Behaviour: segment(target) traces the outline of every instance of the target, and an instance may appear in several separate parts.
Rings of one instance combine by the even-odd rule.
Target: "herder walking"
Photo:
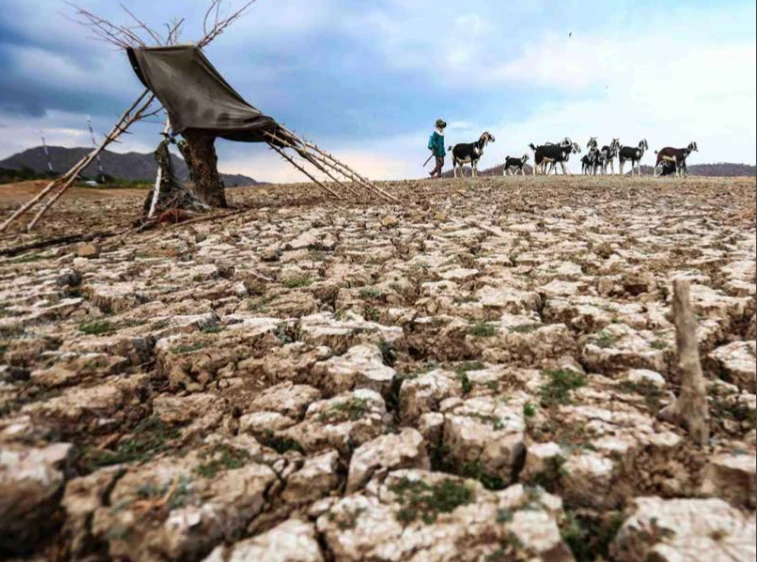
[[[431,178],[437,177],[441,178],[446,156],[444,133],[448,123],[440,119],[436,123],[436,129],[430,138],[428,148],[432,151],[432,155],[436,158],[436,167],[430,174]]]

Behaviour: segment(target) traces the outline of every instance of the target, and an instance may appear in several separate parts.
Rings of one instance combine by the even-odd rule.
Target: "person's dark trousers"
[[[436,166],[434,170],[430,174],[432,178],[437,177],[441,178],[442,174],[443,166],[444,168],[445,158],[442,156],[436,156]]]

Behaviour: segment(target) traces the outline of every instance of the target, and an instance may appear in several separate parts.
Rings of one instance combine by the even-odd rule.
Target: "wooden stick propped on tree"
[[[77,162],[68,172],[51,182],[0,226],[0,232],[4,232],[12,223],[35,207],[50,194],[55,192],[27,227],[27,231],[33,229],[42,217],[74,183],[84,169],[110,144],[118,142],[118,138],[125,134],[130,134],[128,129],[135,123],[149,118],[160,112],[161,108],[147,114],[148,109],[155,99],[149,90],[144,90],[141,94],[125,113],[101,145]],[[155,30],[146,25],[124,6],[121,6],[130,18],[138,23],[136,28],[115,24],[69,2],[74,11],[73,21],[90,29],[98,39],[123,49],[147,47],[150,42],[156,46],[173,45],[178,41],[185,19],[175,19],[172,23],[167,25],[167,34],[165,38]],[[204,37],[196,44],[201,48],[205,47],[243,16],[249,8],[257,0],[249,0],[239,9],[221,18],[219,9],[224,0],[212,0],[211,4],[216,10],[217,14],[212,26],[206,28]],[[147,33],[148,39],[139,35],[139,29]]]

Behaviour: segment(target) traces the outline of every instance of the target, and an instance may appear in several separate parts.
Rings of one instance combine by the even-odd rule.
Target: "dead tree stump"
[[[707,446],[710,436],[710,420],[706,385],[701,366],[697,335],[697,322],[691,306],[690,295],[690,282],[678,279],[674,283],[673,313],[677,337],[678,368],[681,374],[682,388],[677,402],[662,412],[660,417],[687,429],[693,441],[702,446]]]
[[[195,195],[204,203],[215,208],[227,208],[228,206],[225,195],[225,187],[220,177],[217,167],[218,159],[215,147],[216,136],[205,132],[190,129],[182,133],[187,142],[186,150],[189,154],[188,164],[191,176],[195,183],[194,190]]]

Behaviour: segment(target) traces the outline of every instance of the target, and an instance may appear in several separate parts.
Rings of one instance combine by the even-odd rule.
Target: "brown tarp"
[[[209,61],[200,48],[194,45],[129,49],[128,53],[133,69],[144,85],[152,91],[168,112],[173,132],[178,135],[189,129],[202,130],[232,141],[251,142],[266,142],[263,132],[267,131],[285,139],[290,138],[271,117],[265,115],[248,103],[230,86]]]

